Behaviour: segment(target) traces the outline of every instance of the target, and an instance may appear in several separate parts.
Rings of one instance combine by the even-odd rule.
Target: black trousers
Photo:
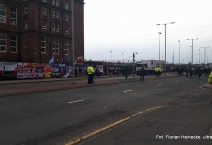
[[[140,78],[141,81],[144,81],[144,75],[141,75]]]
[[[93,74],[88,74],[88,84],[91,84]]]
[[[91,83],[95,83],[93,82],[94,74],[91,74]]]

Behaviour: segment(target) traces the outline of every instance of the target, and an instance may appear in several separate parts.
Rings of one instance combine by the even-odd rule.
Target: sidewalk
[[[66,78],[48,79],[50,80],[46,79],[44,80],[53,81],[57,81],[64,80],[64,79],[71,82],[58,85],[57,83],[54,83],[43,86],[30,86],[19,88],[21,87],[13,88],[1,89],[0,93],[0,97],[10,96],[13,95],[17,95],[33,93],[45,92],[52,91],[60,90],[73,89],[77,88],[88,87],[104,85],[115,84],[120,83],[124,83],[136,81],[140,81],[139,76],[135,76],[135,79],[131,78],[133,77],[131,76],[127,79],[126,79],[123,77],[119,77],[112,79],[108,79],[111,77],[108,77],[104,79],[94,79],[95,84],[87,84],[87,79],[84,78],[78,79],[75,80],[75,84],[72,84],[72,78]],[[145,80],[160,79],[174,77],[179,77],[178,75],[168,74],[166,75],[168,76],[162,76],[158,77],[152,76],[147,76],[146,75]],[[43,80],[17,80],[15,81],[8,82],[13,84],[23,83],[23,81],[26,83],[43,82]],[[4,85],[8,84],[7,82],[3,83],[3,82],[1,82],[2,84],[0,85]],[[85,80],[83,81],[78,81],[80,80]]]

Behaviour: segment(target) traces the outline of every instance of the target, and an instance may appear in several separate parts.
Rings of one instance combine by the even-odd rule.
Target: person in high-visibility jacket
[[[156,78],[158,75],[158,69],[159,68],[155,67],[155,72]]]
[[[161,73],[161,69],[162,68],[158,67],[158,74],[160,77]]]
[[[208,81],[211,85],[212,84],[212,70],[208,78]]]
[[[91,84],[92,82],[93,75],[94,71],[93,66],[89,65],[87,69],[88,79],[88,84]]]

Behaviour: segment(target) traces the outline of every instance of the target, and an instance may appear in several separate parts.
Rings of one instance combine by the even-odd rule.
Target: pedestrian
[[[191,78],[192,78],[193,71],[191,67],[189,70],[190,79]]]
[[[144,67],[141,68],[140,77],[141,81],[144,81],[144,77],[146,73],[145,69],[144,68]]]
[[[125,69],[125,79],[127,79],[128,75],[128,70],[129,72],[128,67],[126,64]]]
[[[155,67],[155,72],[156,78],[158,75],[158,69],[159,68]]]
[[[79,78],[83,77],[82,76],[82,66],[79,66],[79,70],[78,68],[79,74]]]
[[[75,67],[75,77],[77,77],[77,67]]]
[[[90,64],[87,69],[88,79],[88,84],[91,84],[92,83],[92,79],[93,73],[94,71],[92,66]]]
[[[186,78],[188,78],[189,68],[186,68],[185,72],[186,70]]]
[[[199,66],[196,70],[199,80],[200,79],[201,73],[201,68]]]
[[[95,66],[92,66],[92,74],[91,83],[94,83],[93,79],[95,75],[95,69],[93,69],[97,66],[93,65]]]
[[[209,73],[208,81],[211,85],[212,83],[212,70],[210,74]]]

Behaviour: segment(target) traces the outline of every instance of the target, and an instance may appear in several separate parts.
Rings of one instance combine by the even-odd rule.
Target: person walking
[[[125,69],[125,79],[127,79],[128,75],[128,70],[129,72],[128,67],[126,64]]]
[[[192,78],[193,72],[192,68],[190,68],[189,71],[190,78]]]
[[[144,77],[146,73],[145,69],[142,67],[141,69],[140,76],[140,80],[143,81],[144,81]]]
[[[198,77],[198,79],[200,79],[201,73],[201,68],[199,66],[196,70]]]

